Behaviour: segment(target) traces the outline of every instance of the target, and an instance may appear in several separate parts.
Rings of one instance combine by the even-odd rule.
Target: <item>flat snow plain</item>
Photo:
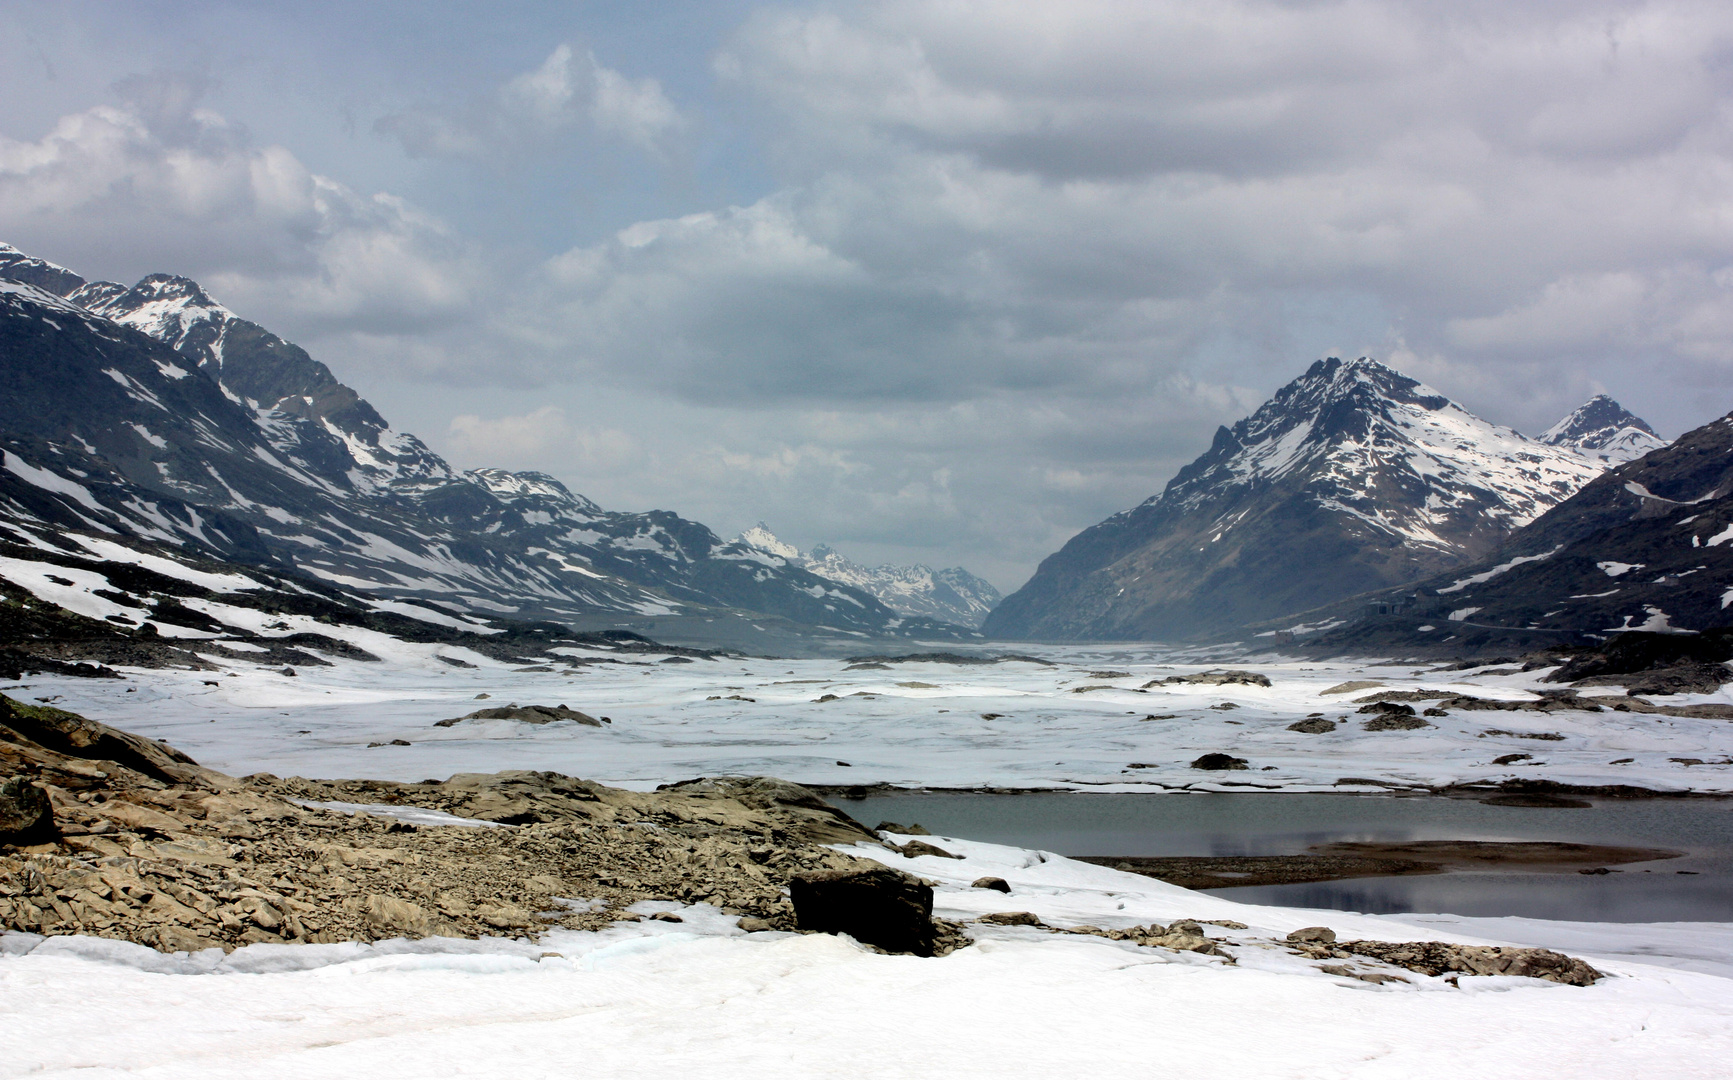
[[[537,940],[389,942],[374,946],[268,946],[175,957],[92,939],[0,935],[0,1076],[300,1077],[786,1076],[1137,1077],[1724,1076],[1733,1046],[1733,928],[1721,924],[1617,925],[1425,916],[1374,916],[1250,906],[1035,851],[937,837],[963,860],[869,854],[939,882],[938,914],[956,919],[1001,910],[1030,910],[1052,925],[1125,926],[1187,918],[1241,921],[1249,930],[1211,928],[1239,962],[1013,927],[979,927],[980,944],[939,960],[882,956],[835,937],[740,932],[731,918],[704,907],[680,909],[686,922],[625,924],[598,934],[554,933]],[[174,744],[222,771],[415,779],[506,768],[552,769],[634,787],[715,772],[769,773],[805,782],[1119,790],[1246,790],[1231,781],[1294,790],[1372,790],[1344,776],[1403,786],[1519,776],[1715,791],[1733,789],[1733,765],[1680,765],[1672,757],[1722,761],[1733,744],[1726,723],[1624,713],[1463,713],[1419,731],[1366,733],[1334,684],[1375,679],[1395,689],[1448,688],[1486,697],[1526,697],[1535,678],[1385,667],[1217,659],[1124,648],[1042,650],[1051,664],[907,664],[847,672],[839,661],[722,660],[517,672],[473,653],[359,640],[385,662],[303,669],[295,678],[233,663],[216,673],[127,672],[127,681],[36,679],[7,693],[54,703]],[[1345,937],[1535,944],[1564,948],[1612,976],[1587,989],[1502,977],[1373,984],[1333,975],[1266,942],[1300,926],[1323,924]],[[435,728],[434,721],[509,702],[568,705],[613,721],[603,728],[487,721]],[[1213,666],[1247,667],[1271,677],[1273,687],[1140,686]],[[1210,750],[1249,758],[1248,771],[1202,774],[1187,763]],[[1314,712],[1351,719],[1326,736],[1288,732],[1285,725]],[[983,874],[1009,880],[1011,895],[968,887]],[[1526,751],[1539,765],[1496,766],[1493,757]],[[1483,731],[1562,734],[1544,742]],[[436,652],[476,665],[452,668]]]

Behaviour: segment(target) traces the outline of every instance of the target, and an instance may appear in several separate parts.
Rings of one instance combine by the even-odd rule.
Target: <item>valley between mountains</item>
[[[189,279],[154,273],[130,287],[85,278],[11,247],[0,247],[0,358],[9,376],[0,392],[0,535],[11,563],[0,571],[14,601],[42,603],[108,626],[14,631],[9,647],[61,662],[81,651],[99,662],[125,644],[160,653],[165,639],[256,629],[184,601],[158,579],[135,595],[102,568],[199,562],[245,595],[264,588],[302,610],[325,604],[351,622],[397,617],[436,633],[633,633],[699,647],[845,656],[874,641],[1078,640],[1298,644],[1314,651],[1399,647],[1432,655],[1595,643],[1617,629],[1695,631],[1718,625],[1733,583],[1725,538],[1728,425],[1709,425],[1670,445],[1641,419],[1601,394],[1534,439],[1480,419],[1438,391],[1369,358],[1320,360],[1244,421],[1219,429],[1210,448],[1146,502],[1079,533],[1008,597],[962,567],[864,567],[825,545],[803,552],[761,524],[730,541],[672,511],[608,512],[546,474],[454,469],[413,435],[399,431],[306,351],[229,311]]]
[[[1714,802],[1733,793],[1733,633],[1718,628],[1733,588],[1733,424],[1722,420],[1668,443],[1610,399],[1595,398],[1537,439],[1483,421],[1432,389],[1372,360],[1320,360],[1142,505],[1079,534],[1009,597],[961,567],[865,567],[824,546],[801,551],[761,525],[730,541],[671,511],[609,512],[544,474],[455,470],[294,345],[233,314],[184,277],[109,284],[0,248],[0,942],[0,1060],[36,1076],[126,1070],[145,1060],[195,1075],[311,1075],[565,1072],[639,1071],[646,1038],[691,1040],[655,1057],[707,1075],[762,1075],[763,1031],[785,1031],[800,1075],[924,1074],[945,1071],[1144,1074],[1151,1011],[1186,1032],[1189,1075],[1256,1076],[1267,1051],[1238,1052],[1248,1008],[1289,1042],[1333,1034],[1308,1060],[1354,1065],[1397,1024],[1421,1030],[1392,1057],[1404,1076],[1494,1070],[1542,1030],[1611,1072],[1718,1061],[1732,1024],[1733,941],[1722,927],[1360,914],[1247,903],[1170,884],[1172,859],[1077,858],[851,818],[846,808],[899,791],[1346,799],[1372,813],[1395,797],[1551,813],[1601,800]],[[1541,871],[1587,882],[1719,882],[1712,856],[1668,847],[1507,843],[1570,857]],[[1301,880],[1385,871],[1402,860],[1309,856]],[[90,1001],[106,1002],[106,1021],[76,1041],[62,1032]],[[1244,861],[1215,860],[1194,884],[1232,884]],[[882,1039],[857,1034],[888,1000],[899,1012]],[[1041,1031],[1099,1031],[1055,1055]],[[1689,1031],[1657,1052],[1656,1023]]]

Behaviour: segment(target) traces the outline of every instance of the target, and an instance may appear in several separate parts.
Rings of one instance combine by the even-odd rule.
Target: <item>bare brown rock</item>
[[[932,856],[949,859],[961,859],[962,856],[954,854],[933,844],[918,840],[913,840],[896,849],[903,855],[907,857]]]
[[[1576,986],[1590,986],[1604,976],[1585,962],[1548,949],[1461,945],[1456,943],[1422,942],[1397,943],[1370,941],[1350,941],[1339,945],[1340,949],[1351,954],[1372,958],[1430,976],[1452,974],[1522,976]]]
[[[235,947],[252,942],[366,941],[398,936],[532,934],[545,927],[600,928],[640,900],[706,902],[753,919],[759,928],[794,929],[793,911],[783,889],[794,875],[875,867],[825,845],[877,841],[870,832],[802,787],[766,777],[690,781],[653,793],[634,793],[552,773],[463,774],[435,784],[287,779],[262,774],[238,780],[191,764],[170,750],[70,714],[58,714],[51,730],[76,732],[51,748],[26,735],[41,725],[0,723],[0,772],[15,774],[47,800],[64,834],[26,845],[0,840],[0,928],[121,938],[168,950]],[[321,808],[331,802],[423,807],[500,827],[412,826],[388,818]],[[151,772],[67,752],[127,747]]]

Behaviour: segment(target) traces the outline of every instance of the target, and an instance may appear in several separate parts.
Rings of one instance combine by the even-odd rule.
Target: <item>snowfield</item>
[[[409,644],[373,632],[317,625],[384,659],[301,668],[296,676],[213,655],[218,672],[133,671],[123,680],[33,677],[12,695],[52,703],[172,744],[222,772],[412,780],[510,768],[551,770],[640,790],[704,774],[768,774],[806,784],[1115,791],[1367,791],[1517,779],[1637,786],[1662,791],[1733,792],[1733,725],[1726,721],[1618,711],[1452,711],[1417,730],[1365,731],[1357,700],[1376,693],[1433,691],[1488,699],[1535,700],[1545,670],[1516,674],[1432,670],[1427,666],[1212,657],[1142,646],[1042,648],[1040,658],[971,665],[927,661],[862,668],[837,660],[634,658],[567,650],[590,666],[515,668],[459,647]],[[611,722],[602,727],[489,720],[434,726],[485,707],[512,704],[566,705]],[[1226,669],[1250,669],[1273,685],[1145,684]],[[1207,773],[1189,763],[1212,751],[1247,759],[1246,770]],[[1316,712],[1338,724],[1333,732],[1303,735],[1288,726]],[[1656,698],[1657,704],[1733,703],[1726,691]],[[1584,691],[1609,705],[1625,700],[1617,686]]]
[[[1000,910],[1029,910],[1053,926],[1122,927],[1187,918],[1242,921],[1247,929],[1205,926],[1237,961],[1019,927],[975,926],[978,944],[938,960],[880,955],[841,937],[742,932],[714,908],[645,903],[642,911],[676,910],[686,922],[623,924],[599,933],[559,931],[530,940],[384,942],[377,945],[263,946],[172,957],[100,939],[0,935],[0,1076],[202,1078],[668,1076],[923,1077],[1387,1077],[1722,1076],[1733,1038],[1733,938],[1724,927],[1672,927],[1694,954],[1671,968],[1625,959],[1632,927],[1563,923],[1573,949],[1609,977],[1586,989],[1511,977],[1460,977],[1459,984],[1386,968],[1407,980],[1377,985],[1329,973],[1271,941],[1300,926],[1328,924],[1343,938],[1529,942],[1560,924],[1513,926],[1508,934],[1401,918],[1246,906],[1041,852],[931,837],[964,859],[870,855],[937,880],[937,914],[960,919]],[[1010,896],[967,886],[987,873],[1008,880]]]
[[[553,931],[537,939],[252,947],[175,956],[99,939],[0,934],[0,1077],[635,1077],[1129,1077],[1723,1076],[1733,1043],[1733,925],[1605,924],[1427,915],[1380,916],[1247,905],[1039,851],[931,836],[960,860],[859,851],[937,882],[937,915],[960,921],[996,911],[1031,911],[1051,926],[1125,927],[1185,918],[1246,923],[1245,929],[1205,925],[1236,961],[1023,927],[973,926],[978,944],[938,960],[882,955],[839,937],[740,932],[733,918],[705,906],[647,903],[638,911],[677,911],[686,921],[620,924],[600,933]],[[3,689],[168,741],[221,771],[408,779],[511,768],[549,769],[638,788],[709,773],[767,773],[802,782],[1127,791],[1238,790],[1349,791],[1523,777],[1733,791],[1733,725],[1720,721],[1610,712],[1456,712],[1421,730],[1366,732],[1344,681],[1526,700],[1541,676],[1204,656],[1143,647],[1042,649],[1041,658],[976,665],[925,662],[854,668],[839,660],[632,658],[570,650],[586,667],[517,670],[474,653],[327,626],[384,658],[283,673],[213,656],[217,672],[126,671],[126,680],[35,678]],[[1588,989],[1506,977],[1443,980],[1385,968],[1405,981],[1374,984],[1331,973],[1275,944],[1289,930],[1327,924],[1341,937],[1541,945],[1582,957],[1609,976]],[[609,723],[435,722],[510,703],[570,705]],[[1224,668],[1252,669],[1272,686],[1147,682]],[[1217,750],[1249,759],[1244,772],[1192,770],[1191,759]],[[1314,712],[1344,720],[1329,734],[1304,735],[1286,726]],[[969,886],[988,874],[1008,880],[1010,895]],[[1514,751],[1532,760],[1500,766],[1492,759]]]

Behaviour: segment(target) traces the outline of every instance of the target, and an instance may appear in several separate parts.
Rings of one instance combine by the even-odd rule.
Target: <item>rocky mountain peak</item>
[[[1367,357],[1346,362],[1334,357],[1315,362],[1303,375],[1281,388],[1251,416],[1219,430],[1209,451],[1179,472],[1167,488],[1144,505],[1166,502],[1195,507],[1233,492],[1277,484],[1304,483],[1316,499],[1358,513],[1366,523],[1403,541],[1448,546],[1432,526],[1458,506],[1465,513],[1471,505],[1493,516],[1501,530],[1531,520],[1593,478],[1601,470],[1565,448],[1549,448],[1505,427],[1482,420],[1431,387]]]
[[[423,486],[451,479],[450,468],[413,436],[391,430],[372,406],[299,347],[238,316],[210,296],[197,281],[180,275],[154,272],[130,287],[107,281],[91,281],[6,245],[0,245],[0,276],[37,283],[92,314],[136,330],[175,349],[232,401],[258,413],[272,447],[295,465],[342,488],[376,489],[400,485]]]
[[[84,285],[71,297],[93,312],[129,325],[187,354],[205,368],[220,369],[224,363],[222,340],[227,323],[236,317],[213,299],[192,279],[170,274],[150,274],[129,289],[112,282],[99,281]]]
[[[58,296],[66,297],[85,283],[85,279],[68,269],[28,254],[7,243],[0,242],[0,276],[31,285]]]
[[[205,308],[220,309],[221,305],[211,298],[196,281],[179,275],[155,273],[143,277],[132,289],[141,300],[172,301]]]
[[[789,560],[800,561],[805,557],[798,548],[780,540],[762,520],[757,525],[742,532],[737,540],[757,550]],[[818,548],[813,553],[817,554]]]
[[[1399,584],[1477,558],[1600,474],[1604,466],[1569,448],[1550,446],[1483,420],[1427,385],[1368,357],[1347,361],[1333,357],[1315,362],[1250,416],[1218,431],[1209,449],[1175,476],[1160,494],[1080,534],[1042,564],[1031,581],[997,608],[983,629],[991,635],[1047,639],[1112,638],[1176,640],[1222,632],[1251,621],[1309,609],[1386,583]]]
[[[189,278],[154,274],[130,288],[78,278],[9,249],[3,265],[61,291],[0,276],[0,539],[64,549],[71,533],[125,537],[226,559],[285,567],[344,589],[365,589],[379,610],[462,610],[532,619],[644,618],[732,611],[722,638],[817,630],[826,635],[958,638],[959,627],[900,615],[866,593],[793,566],[770,564],[744,545],[724,545],[709,528],[665,510],[632,513],[606,512],[546,474],[493,469],[459,473],[412,435],[391,429],[368,403],[299,347],[226,310]],[[203,634],[204,615],[150,613],[165,635]],[[137,625],[140,609],[122,592],[101,611],[127,626]]]
[[[1536,440],[1548,445],[1572,448],[1585,455],[1610,463],[1620,463],[1634,459],[1667,444],[1646,421],[1632,413],[1606,394],[1596,394],[1541,435]]]
[[[471,471],[465,474],[501,501],[509,504],[526,500],[545,500],[574,506],[595,513],[601,512],[598,506],[585,497],[573,494],[562,482],[548,474],[535,471],[514,472],[497,468],[485,468]]]

